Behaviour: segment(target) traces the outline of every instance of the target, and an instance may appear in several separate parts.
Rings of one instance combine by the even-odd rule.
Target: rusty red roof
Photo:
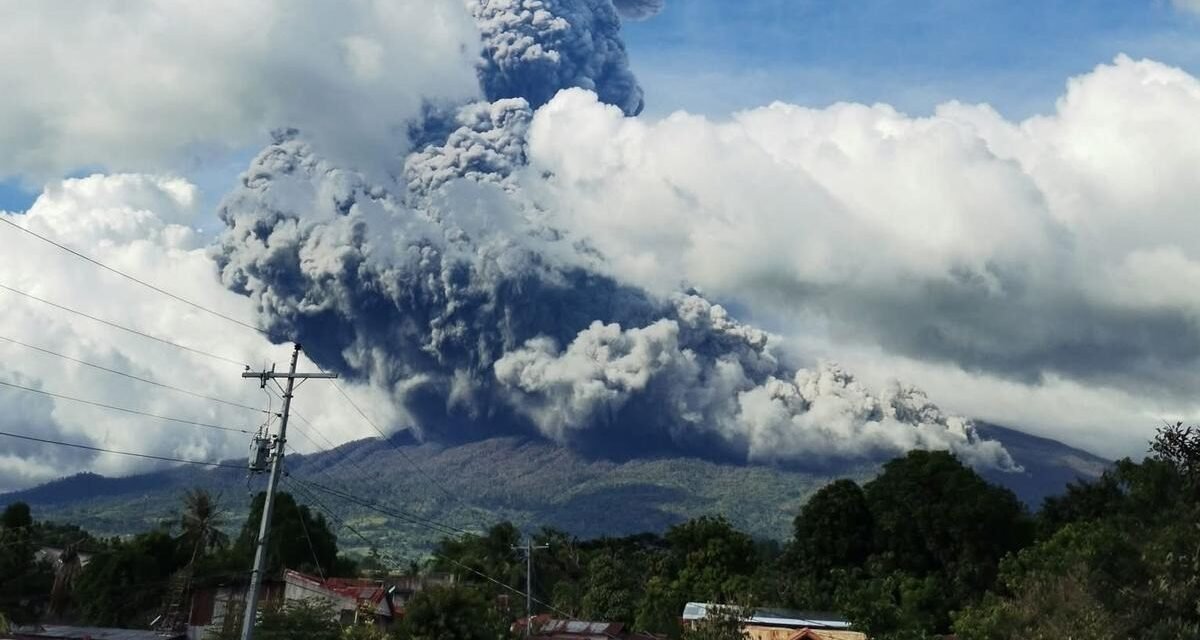
[[[319,578],[293,570],[287,570],[285,579],[306,582],[312,587],[323,589],[331,593],[360,602],[365,601],[378,604],[385,598],[386,588],[379,582],[371,579],[330,577],[323,580]]]

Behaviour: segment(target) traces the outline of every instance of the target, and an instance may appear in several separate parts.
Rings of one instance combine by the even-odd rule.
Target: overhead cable
[[[1,436],[54,445],[126,456],[203,466],[244,470],[244,465],[238,465],[216,462],[201,461],[133,452],[119,450],[65,442],[26,435],[0,431]]]
[[[154,285],[113,267],[56,241],[37,233],[6,218],[0,216],[0,221],[15,229],[27,234],[83,260],[170,298],[217,317],[261,333],[265,333],[263,330],[253,325],[207,307]]]
[[[117,375],[198,398],[260,413],[266,413],[260,408],[254,407],[195,392],[184,388],[171,385],[86,361],[41,347],[0,335],[0,339],[11,343],[20,346],[112,374]]]
[[[156,419],[165,421],[218,430],[252,435],[251,431],[167,416],[160,415],[79,398],[0,380],[0,385],[25,391],[45,395],[59,399],[97,407]]]
[[[50,301],[27,292],[0,283],[0,288],[50,306],[94,321],[132,334],[199,355],[219,360],[239,366],[249,366],[244,362],[184,345],[134,329],[130,328],[109,320],[103,319],[64,305]]]

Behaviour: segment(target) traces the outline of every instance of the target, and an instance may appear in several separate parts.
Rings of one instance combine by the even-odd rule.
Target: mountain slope
[[[582,537],[657,531],[701,514],[723,514],[739,527],[761,537],[783,539],[790,534],[791,521],[809,495],[834,477],[870,478],[878,466],[869,464],[837,470],[801,470],[684,458],[654,458],[617,461],[585,458],[576,452],[544,441],[507,437],[453,446],[363,440],[310,456],[289,456],[284,489],[297,495],[302,502],[323,505],[370,539],[373,545],[413,558],[444,533],[404,519],[399,511],[472,531],[504,518],[524,527],[555,526]],[[250,479],[235,469],[169,469],[120,479],[82,474],[0,497],[0,503],[28,501],[40,517],[75,522],[102,534],[129,534],[175,518],[183,491],[200,485],[217,494],[228,512],[226,526],[233,529],[243,521],[249,495],[265,485],[263,476]],[[986,435],[1001,440],[1025,469],[1023,473],[986,472],[988,479],[1010,487],[1033,506],[1077,477],[1096,477],[1108,462],[1057,442],[992,425],[980,425]],[[401,517],[385,517],[303,483],[312,482],[388,506]],[[363,550],[368,546],[348,530],[340,530],[343,546]],[[418,461],[421,471],[415,470],[408,460]]]

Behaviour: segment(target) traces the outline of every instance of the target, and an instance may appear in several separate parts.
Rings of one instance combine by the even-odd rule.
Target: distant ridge
[[[690,517],[721,513],[741,528],[763,538],[784,539],[790,535],[792,519],[811,493],[835,477],[870,479],[878,464],[853,465],[837,470],[810,471],[678,457],[664,457],[618,461],[589,459],[576,452],[540,439],[501,437],[458,445],[417,444],[404,437],[388,443],[375,439],[347,443],[333,450],[305,456],[289,456],[288,470],[294,476],[464,529],[476,530],[500,520],[509,520],[524,528],[553,526],[582,537],[661,531]],[[0,505],[17,501],[30,502],[39,518],[71,521],[103,535],[134,534],[176,517],[183,492],[199,485],[220,496],[231,530],[243,521],[249,494],[262,489],[262,476],[249,480],[242,471],[227,469],[174,468],[117,479],[85,472],[25,490],[0,495]],[[1009,487],[1034,509],[1045,496],[1061,492],[1069,481],[1095,478],[1110,464],[1107,460],[1059,442],[991,424],[979,424],[982,435],[1002,441],[1025,471],[1021,473],[983,472],[990,481]],[[317,493],[307,497],[285,481],[285,487],[310,504],[315,497],[388,550],[413,557],[428,549],[441,535]],[[412,469],[405,457],[418,460],[424,470],[458,499],[452,500]],[[351,533],[341,532],[342,541],[351,548],[358,541]]]

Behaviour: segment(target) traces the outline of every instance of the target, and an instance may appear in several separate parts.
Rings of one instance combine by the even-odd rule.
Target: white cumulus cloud
[[[141,338],[0,289],[0,354],[0,381],[145,412],[252,431],[262,422],[263,415],[127,379],[16,344],[13,340],[112,369],[265,410],[269,401],[254,382],[240,378],[240,367]],[[191,228],[200,217],[195,187],[183,179],[143,174],[115,174],[65,180],[50,185],[25,214],[0,213],[6,220],[83,252],[129,274],[158,285],[216,311],[237,318],[252,318],[251,302],[221,286],[204,237]],[[259,335],[162,296],[73,257],[7,225],[0,225],[0,243],[7,257],[0,264],[0,283],[119,324],[256,367],[287,363],[289,346],[272,344]],[[153,455],[207,460],[244,457],[249,441],[248,435],[177,424],[113,411],[0,385],[0,431]],[[157,465],[149,461],[0,438],[0,492],[90,469],[114,476]],[[295,432],[289,440],[300,452],[326,447],[326,438],[337,443],[374,434],[326,384],[312,384],[299,394],[296,406],[322,435],[308,434],[316,445]],[[347,389],[378,420],[387,424],[396,414],[378,392],[352,386]]]
[[[1172,0],[1172,4],[1177,8],[1181,10],[1196,13],[1200,13],[1200,0]]]
[[[280,0],[266,2],[154,0],[102,0],[94,2],[0,0],[0,83],[6,92],[0,107],[0,173],[42,179],[85,167],[150,170],[178,164],[188,154],[260,144],[271,127],[292,126],[308,129],[334,151],[352,159],[396,153],[390,131],[418,114],[423,98],[461,99],[478,93],[473,67],[478,38],[471,16],[460,1],[390,2],[367,0],[299,5]]]
[[[895,357],[914,358],[1032,387],[1050,380],[1154,398],[1166,415],[1191,416],[1190,392],[1200,380],[1200,305],[1192,293],[1200,283],[1200,183],[1193,178],[1200,163],[1200,81],[1176,67],[1123,56],[1069,81],[1054,113],[1011,122],[986,105],[942,104],[931,117],[912,117],[885,105],[838,104],[819,109],[779,103],[716,121],[680,112],[656,121],[628,118],[581,90],[565,91],[536,113],[530,128],[528,187],[557,222],[608,255],[615,274],[665,293],[685,282],[723,300],[738,301],[756,317],[792,332],[810,330],[839,345],[872,345]],[[1151,431],[1155,423],[1126,427]]]

